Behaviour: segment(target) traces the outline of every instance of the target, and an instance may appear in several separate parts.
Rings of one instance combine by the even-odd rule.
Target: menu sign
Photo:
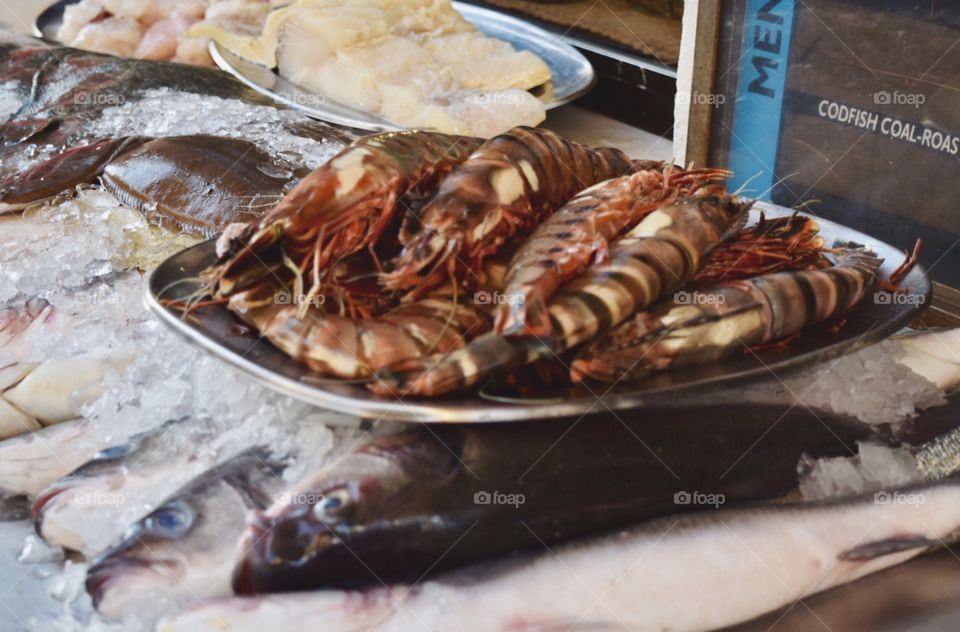
[[[710,160],[735,170],[734,186],[787,207],[806,203],[809,212],[845,223],[906,249],[920,236],[924,243],[921,259],[936,280],[960,287],[960,3],[890,0],[728,0],[723,7],[715,78],[716,106],[711,125]]]

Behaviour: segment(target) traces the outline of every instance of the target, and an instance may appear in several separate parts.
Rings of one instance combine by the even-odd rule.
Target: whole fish
[[[463,631],[596,629],[667,630],[705,630],[728,626],[902,562],[941,542],[960,527],[960,480],[952,478],[936,484],[878,493],[855,499],[803,505],[773,505],[760,508],[707,511],[661,519],[624,532],[561,547],[529,557],[476,567],[417,585],[379,587],[363,593],[332,591],[228,599],[205,603],[158,628],[166,632],[308,628],[322,621],[324,631],[446,629],[453,621]]]
[[[173,491],[193,478],[247,447],[242,441],[237,446],[221,438],[225,431],[221,426],[209,420],[186,418],[165,423],[157,429],[136,435],[124,442],[104,449],[83,465],[45,489],[37,497],[32,508],[36,531],[47,543],[80,552],[87,557],[94,556],[120,537],[127,526],[147,513]]]
[[[278,459],[294,460],[309,471],[318,466],[336,444],[336,437],[325,424],[338,421],[336,415],[326,414],[321,418],[274,420],[270,424],[254,417],[244,424],[227,425],[215,419],[187,417],[174,421],[103,450],[90,461],[41,492],[32,507],[37,532],[49,543],[80,552],[89,558],[97,555],[120,538],[127,527],[163,502],[172,493],[199,475],[259,446],[268,445],[276,450]]]
[[[202,474],[132,526],[123,539],[92,564],[87,574],[86,587],[100,613],[110,618],[121,619],[134,615],[143,622],[158,618],[162,613],[177,611],[211,597],[230,595],[230,576],[233,562],[238,555],[245,514],[251,509],[262,509],[276,499],[286,484],[281,477],[284,467],[266,450],[257,449],[241,454]]]
[[[844,243],[834,266],[822,270],[781,272],[743,280],[725,281],[680,292],[650,309],[636,313],[619,326],[589,343],[577,355],[570,368],[574,380],[589,378],[611,381],[641,377],[654,371],[709,362],[738,353],[752,346],[783,338],[812,325],[840,317],[855,307],[866,297],[876,281],[876,272],[882,262],[872,252]]]
[[[822,424],[803,407],[732,405],[721,411],[711,406],[651,409],[640,418],[625,421],[613,415],[545,422],[464,425],[418,428],[373,438],[294,487],[284,501],[251,516],[245,554],[234,575],[234,588],[241,593],[299,590],[318,587],[349,587],[414,578],[465,564],[634,523],[644,518],[697,508],[683,500],[692,493],[722,495],[729,501],[778,497],[796,486],[799,456],[848,454],[858,439],[870,434],[868,427],[821,414]],[[750,449],[762,439],[763,449]]]
[[[288,423],[252,424],[222,431],[219,439],[207,440],[194,433],[193,440],[205,446],[200,456],[197,449],[183,449],[184,456],[173,455],[171,445],[140,451],[140,458],[126,457],[119,462],[127,470],[116,489],[127,496],[132,507],[109,507],[105,513],[72,514],[76,521],[84,520],[116,538],[90,570],[88,584],[96,605],[104,616],[123,620],[134,614],[142,623],[162,613],[194,603],[199,599],[230,594],[230,573],[240,554],[238,546],[245,529],[244,515],[251,509],[261,510],[279,500],[279,496],[290,484],[337,456],[360,436],[356,428],[342,428],[333,433],[325,423],[336,423],[337,418],[329,413],[293,419]],[[90,494],[110,494],[110,476],[118,477],[114,463],[103,473],[80,481],[80,488]],[[70,513],[54,514],[64,530]],[[193,460],[202,461],[202,473],[197,475]],[[165,530],[163,524],[173,521],[180,526]],[[136,489],[130,489],[129,479],[139,479]],[[188,481],[178,470],[193,471]],[[154,465],[141,465],[142,460],[154,460]],[[182,439],[175,447],[184,448]],[[168,431],[183,430],[173,426]]]

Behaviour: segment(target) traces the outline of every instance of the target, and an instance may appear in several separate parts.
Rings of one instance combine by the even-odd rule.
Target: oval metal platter
[[[151,274],[145,299],[149,309],[167,325],[189,341],[228,362],[271,389],[322,407],[367,418],[422,422],[495,422],[566,417],[611,411],[687,405],[692,401],[723,401],[724,391],[738,382],[770,378],[807,365],[831,359],[878,342],[902,328],[923,310],[931,298],[931,285],[925,271],[917,265],[900,284],[907,290],[892,300],[887,293],[869,297],[848,316],[842,328],[814,327],[804,333],[785,349],[772,349],[722,360],[704,366],[692,367],[655,374],[639,381],[571,387],[534,400],[493,401],[473,391],[442,398],[383,398],[374,395],[362,385],[324,378],[299,364],[253,334],[235,334],[237,320],[222,306],[198,308],[186,315],[164,305],[163,301],[182,299],[196,292],[198,274],[216,259],[212,240],[183,251],[165,261]],[[902,263],[905,254],[892,246],[833,222],[817,218],[827,245],[837,240],[853,241],[870,247],[885,260],[879,274],[885,278]],[[770,218],[792,213],[789,209],[759,204],[753,212],[755,220],[762,209]]]
[[[590,90],[596,81],[593,68],[582,54],[559,37],[520,19],[489,9],[454,1],[453,6],[469,21],[485,34],[509,42],[517,49],[531,51],[543,59],[551,71],[551,86],[547,93],[539,96],[548,110],[572,101]],[[386,131],[402,129],[402,127],[373,114],[344,105],[285,79],[272,70],[245,60],[211,41],[210,53],[217,65],[249,87],[289,107],[328,122],[371,131]],[[56,42],[56,34],[62,21],[64,8],[79,0],[62,0],[49,7],[37,17],[34,27],[35,35],[51,42]]]

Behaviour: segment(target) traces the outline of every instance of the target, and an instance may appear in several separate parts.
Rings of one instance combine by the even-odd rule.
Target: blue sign
[[[735,174],[731,181],[731,189],[737,189],[749,181],[747,194],[761,195],[761,199],[768,199],[774,182],[784,94],[796,0],[748,0],[740,65],[740,75],[730,148],[729,167]]]

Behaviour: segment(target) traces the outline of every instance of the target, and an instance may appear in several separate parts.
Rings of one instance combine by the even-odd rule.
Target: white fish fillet
[[[550,81],[551,77],[549,69],[541,59],[529,51],[517,51],[508,42],[484,36],[475,32],[448,34],[423,41],[423,48],[436,58],[445,60],[453,74],[463,87],[488,90],[529,89],[542,85]]]
[[[855,501],[802,507],[787,506],[699,513],[657,521],[631,532],[563,547],[530,560],[517,560],[451,574],[409,590],[401,586],[364,593],[329,591],[219,600],[180,615],[158,629],[168,632],[229,629],[233,632],[274,628],[307,629],[321,620],[325,631],[449,629],[452,624],[460,631],[543,630],[607,627],[618,629],[681,631],[711,629],[744,621],[807,596],[901,562],[919,553],[925,541],[938,541],[960,526],[960,483],[950,482],[889,495],[890,502],[876,502],[873,496]],[[907,541],[913,548],[897,550],[897,543]]]
[[[281,75],[338,103],[376,113],[403,126],[434,129],[442,132],[490,136],[520,124],[536,125],[546,117],[544,107],[534,96],[518,92],[548,83],[551,74],[544,62],[530,52],[518,52],[508,43],[483,36],[453,8],[448,0],[363,0],[346,3],[341,0],[303,0],[270,13],[264,20],[260,36],[250,36],[250,23],[234,30],[226,23],[210,19],[189,29],[192,37],[210,37],[244,58],[268,66],[276,66]],[[465,102],[476,101],[477,95],[483,96],[482,107],[462,107]]]

